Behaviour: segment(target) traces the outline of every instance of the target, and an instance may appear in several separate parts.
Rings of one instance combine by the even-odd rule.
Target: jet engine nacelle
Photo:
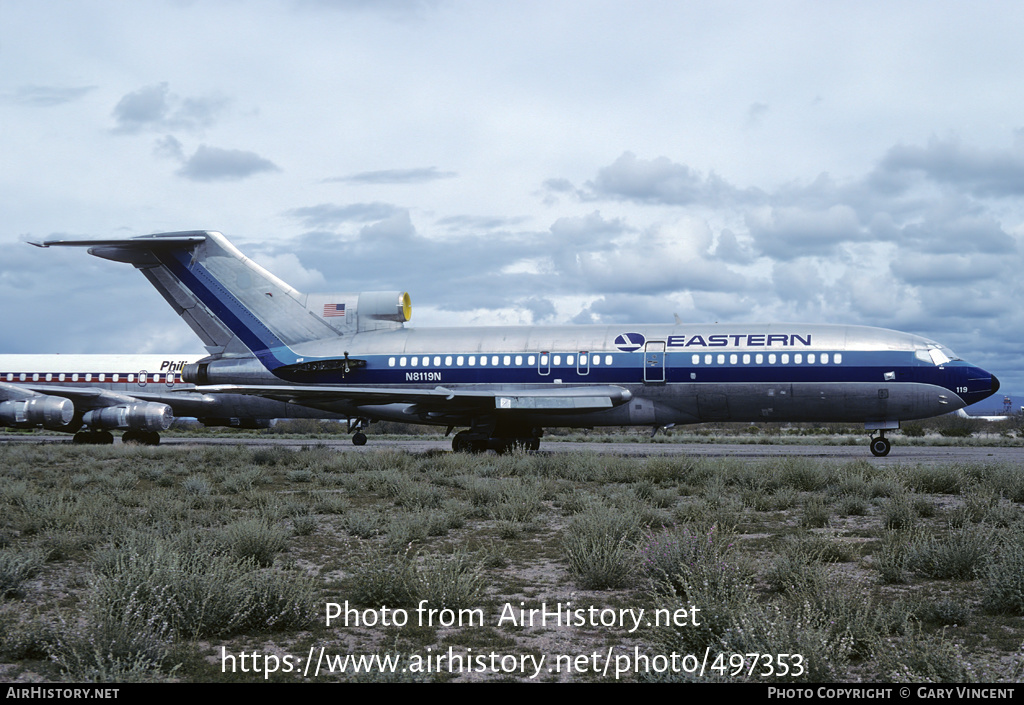
[[[0,425],[19,428],[32,428],[39,426],[51,430],[63,430],[72,421],[75,412],[73,402],[69,399],[47,395],[41,395],[23,399],[7,401],[0,403]]]
[[[127,429],[151,431],[160,431],[169,428],[174,419],[171,407],[167,405],[153,402],[140,402],[102,408],[87,412],[83,416],[83,422],[92,429]]]
[[[363,292],[358,295],[358,312],[360,316],[377,320],[404,323],[411,319],[411,299],[408,292],[388,291],[390,292]]]

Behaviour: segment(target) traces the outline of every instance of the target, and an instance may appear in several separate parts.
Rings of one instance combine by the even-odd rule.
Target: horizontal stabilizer
[[[151,235],[127,239],[64,240],[50,240],[39,243],[35,242],[28,243],[37,247],[46,248],[54,246],[103,247],[113,247],[140,250],[148,250],[162,248],[187,247],[206,241],[206,233],[190,233],[185,234]]]

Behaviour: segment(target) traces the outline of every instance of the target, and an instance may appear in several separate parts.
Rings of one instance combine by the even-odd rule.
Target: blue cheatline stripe
[[[342,376],[338,371],[309,372],[295,377],[295,381],[305,384],[396,384],[420,386],[474,384],[552,384],[557,378],[564,384],[643,384],[643,356],[617,354],[613,365],[591,366],[586,374],[581,374],[575,366],[545,368],[545,375],[535,365],[471,367],[467,365],[390,366],[389,359],[428,356],[426,352],[416,355],[367,355],[357,352],[352,356],[367,360],[367,367]],[[849,355],[858,359],[856,364],[697,365],[681,364],[669,364],[664,368],[668,384],[799,384],[870,383],[882,386],[916,383],[937,385],[953,390],[957,384],[949,374],[953,369],[983,371],[965,364],[947,365],[944,370],[930,365],[914,364],[909,353],[872,352]],[[894,379],[886,380],[884,374],[892,371]]]
[[[295,356],[277,336],[229,291],[199,262],[191,263],[191,252],[175,248],[166,250],[153,250],[154,254],[164,266],[255,354],[262,364],[271,370],[290,362],[280,358],[287,357],[294,361]]]

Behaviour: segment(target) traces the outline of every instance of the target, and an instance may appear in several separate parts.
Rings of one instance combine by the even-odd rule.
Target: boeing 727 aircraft
[[[37,246],[86,246],[94,256],[135,265],[202,339],[210,356],[184,363],[179,380],[196,387],[186,393],[211,400],[245,397],[305,409],[308,414],[347,416],[357,446],[367,441],[360,429],[375,419],[466,428],[452,438],[454,451],[506,450],[517,446],[536,449],[544,427],[648,426],[654,428],[711,421],[810,421],[863,423],[872,433],[869,449],[878,457],[891,451],[885,432],[899,428],[900,421],[946,414],[990,396],[1000,387],[995,375],[961,360],[944,346],[917,335],[876,328],[837,325],[771,324],[580,325],[417,329],[405,326],[412,312],[407,292],[311,294],[300,293],[241,254],[221,233],[190,231],[112,240],[48,241]],[[104,413],[79,414],[76,395],[43,385],[28,388],[33,401],[58,408],[63,397],[75,404],[75,418],[90,429],[103,427]],[[125,390],[126,397],[170,405],[176,414],[196,415],[164,396],[156,400]]]

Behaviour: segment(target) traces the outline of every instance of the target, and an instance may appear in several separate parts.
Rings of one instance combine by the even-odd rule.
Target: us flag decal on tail
[[[323,317],[345,317],[345,304],[341,304],[325,304],[323,310]]]

